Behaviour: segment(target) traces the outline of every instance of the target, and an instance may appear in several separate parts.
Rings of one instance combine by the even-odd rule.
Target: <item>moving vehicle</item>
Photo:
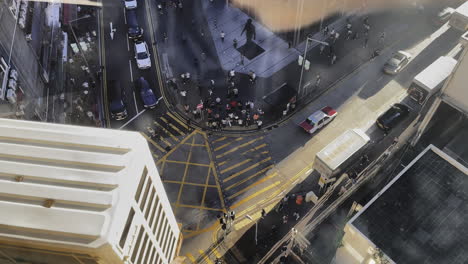
[[[155,108],[158,103],[158,101],[148,82],[143,78],[145,77],[140,77],[138,80],[138,84],[140,91],[140,95],[144,104],[144,107],[147,108],[151,109]]]
[[[321,175],[321,179],[329,179],[337,174],[347,167],[353,161],[353,157],[357,157],[370,140],[370,138],[362,131],[358,129],[352,129],[346,131],[326,146],[320,151],[316,155],[313,167]]]
[[[407,91],[411,98],[421,104],[423,104],[434,94],[441,89],[447,77],[451,74],[457,63],[457,61],[450,57],[442,56],[417,75],[415,77],[412,83]]]
[[[136,9],[137,7],[137,0],[124,0],[125,8],[128,9]]]
[[[406,66],[407,66],[412,56],[408,53],[403,51],[398,51],[384,66],[384,72],[388,74],[393,75],[398,73]]]
[[[126,13],[126,19],[128,27],[128,35],[129,39],[140,39],[143,34],[143,29],[139,26],[137,18],[136,11],[136,10],[131,9],[133,10],[126,10],[125,15]]]
[[[147,45],[145,41],[138,41],[134,43],[135,57],[137,63],[137,67],[140,69],[147,69],[151,67],[151,62],[149,50]]]
[[[301,127],[307,132],[311,134],[315,133],[315,132],[323,127],[336,117],[337,113],[334,109],[328,106],[326,106],[320,110],[315,112],[312,114],[305,120],[298,125]]]
[[[468,29],[468,1],[466,1],[466,2],[457,8],[455,10],[452,14],[449,21],[449,25],[454,28],[463,32],[467,31]]]
[[[110,80],[108,86],[109,95],[110,101],[110,110],[111,118],[115,119],[116,120],[123,120],[127,118],[127,112],[126,107],[124,101],[124,92],[119,82],[115,80]]]
[[[395,104],[384,113],[380,116],[378,118],[376,122],[377,126],[384,131],[387,132],[393,128],[404,119],[408,116],[410,110],[408,109],[410,108],[405,105],[401,104],[396,103],[398,104]]]

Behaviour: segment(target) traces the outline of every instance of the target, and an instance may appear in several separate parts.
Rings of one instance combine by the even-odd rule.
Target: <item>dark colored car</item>
[[[398,104],[395,104],[383,114],[378,118],[376,122],[377,126],[386,132],[390,130],[407,117],[409,113],[409,109],[406,105],[400,104],[396,103]]]
[[[140,95],[145,106],[143,107],[152,109],[155,108],[158,103],[158,101],[148,82],[143,78],[145,77],[140,77],[138,80],[138,84],[140,91]]]
[[[127,113],[126,107],[124,101],[124,93],[119,82],[115,80],[111,80],[108,85],[110,104],[110,113],[112,118],[116,120],[122,120],[126,119],[128,114]]]
[[[128,27],[128,37],[131,39],[140,39],[143,34],[143,29],[139,26],[137,18],[136,11],[133,9],[129,10],[126,10],[126,19]]]

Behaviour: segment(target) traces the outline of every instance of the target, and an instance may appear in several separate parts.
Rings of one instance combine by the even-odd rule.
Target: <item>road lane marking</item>
[[[182,126],[187,129],[189,129],[189,127],[184,123],[174,116],[171,112],[167,112],[167,115],[171,117],[171,118],[177,122]]]
[[[265,144],[262,144],[258,146],[248,150],[242,153],[241,154],[241,155],[245,155],[247,153],[256,151],[267,146],[267,144],[263,143]]]
[[[226,152],[216,156],[216,158],[220,158],[230,153],[237,151],[239,149],[249,145],[256,141],[263,139],[263,137],[259,137],[250,141],[238,146],[231,149],[227,151]],[[216,152],[216,149],[215,150]]]
[[[219,138],[213,141],[212,143],[214,143],[225,140],[227,137],[222,137],[220,138]]]
[[[129,60],[129,68],[131,80],[133,83],[134,78],[133,80],[133,74],[132,69],[131,60]]]
[[[176,137],[168,130],[156,121],[153,121],[154,124],[156,124],[156,126],[160,127],[163,131],[171,137],[175,142],[179,142],[180,140]]]
[[[127,50],[130,51],[129,43],[128,32],[127,35],[126,41],[127,45]]]
[[[142,131],[141,133],[145,139],[151,143],[151,144],[157,148],[162,152],[165,153],[166,151],[165,149],[160,146],[154,141],[144,133]]]
[[[183,190],[183,186],[185,182],[188,171],[189,165],[187,164],[186,163],[182,179],[181,180],[182,184],[181,182],[176,202],[176,206],[178,206],[180,202],[181,195]],[[186,162],[190,162],[192,154],[193,146],[190,147],[190,148]],[[192,145],[195,141],[195,137],[192,137]]]
[[[210,264],[214,264],[213,263],[207,256],[208,255],[205,255],[204,251],[200,250],[199,251],[199,252],[203,257],[206,263]]]
[[[245,164],[245,163],[249,163],[247,162],[251,161],[251,159],[245,159],[244,161],[240,162],[229,167],[220,171],[221,174],[224,174],[226,172],[236,168]]]
[[[215,255],[217,258],[221,258],[222,256],[221,255],[216,248],[213,248],[213,251]]]
[[[192,254],[188,253],[186,255],[192,263],[196,263],[196,260]]]
[[[242,170],[234,174],[233,174],[229,177],[223,180],[224,183],[246,172],[257,167],[263,163],[264,163],[272,159],[273,158],[269,157],[265,159]]]
[[[185,136],[185,133],[183,132],[178,128],[171,123],[164,117],[161,116],[160,119],[162,120],[172,128],[178,132],[181,136]]]
[[[245,203],[258,196],[271,189],[276,187],[281,184],[281,181],[277,181],[272,184],[256,192],[252,195],[247,197],[246,198],[241,200],[235,204],[231,206],[231,209],[234,209]]]
[[[230,142],[227,143],[214,149],[214,151],[217,151],[222,149],[228,146],[234,142],[234,141],[230,141]],[[235,140],[236,141],[239,141],[243,139],[243,138],[244,137],[240,137]]]
[[[179,164],[186,164],[195,166],[206,167],[211,167],[211,164],[207,164],[195,163],[182,161],[178,161],[165,159],[165,162]]]
[[[211,172],[211,167],[209,167],[206,178],[203,190],[203,196],[202,194],[201,204],[199,205],[203,206],[205,203],[206,193],[209,186],[209,180]],[[200,228],[200,224],[201,220],[197,221],[197,226],[196,230],[199,230]]]
[[[126,11],[124,7],[123,9],[124,16],[124,20],[125,24],[127,24],[126,15]]]
[[[135,119],[146,111],[146,109],[144,109],[132,118],[119,128],[117,129],[121,129],[125,127],[126,126]]]
[[[256,186],[278,175],[278,173],[276,172],[274,173],[269,175],[265,177],[250,185],[236,193],[226,198],[231,199],[232,199],[247,191]],[[255,173],[258,174],[260,173]],[[273,167],[272,165],[271,167]],[[270,169],[269,167],[268,169]]]
[[[222,212],[225,210],[217,208],[212,208],[201,206],[192,205],[184,204],[180,204],[172,203],[170,204],[176,207],[188,208],[204,210],[211,211],[217,211]],[[182,184],[181,186],[183,186]],[[184,184],[185,186],[185,183]]]
[[[265,168],[248,177],[229,186],[225,189],[226,191],[238,186],[251,179],[269,170],[274,167],[274,165],[270,165]],[[268,177],[267,175],[266,177]]]
[[[210,164],[212,165],[212,169],[211,170],[213,174],[215,181],[217,184],[217,189],[219,197],[221,204],[221,206],[224,210],[226,207],[224,201],[223,193],[222,193],[220,185],[220,180],[218,176],[217,171],[215,168],[213,154],[210,147],[206,146],[208,147],[206,148],[209,156]],[[208,138],[206,133],[199,133],[204,136],[205,142],[205,143],[209,143]]]
[[[198,183],[194,183],[184,182],[183,184],[186,185],[196,186],[201,187],[208,187],[215,188],[216,186],[217,185],[202,184]],[[181,184],[183,183],[179,181],[168,180],[163,180],[163,182],[168,183],[179,184]]]
[[[135,105],[136,112],[138,115],[139,111],[138,109],[137,102],[135,92],[134,90],[133,92],[133,97]]]

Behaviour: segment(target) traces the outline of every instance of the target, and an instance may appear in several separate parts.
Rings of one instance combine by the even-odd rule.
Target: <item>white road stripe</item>
[[[131,64],[131,60],[129,60],[129,65],[130,73],[131,81],[133,82],[134,81],[133,77],[132,66]]]
[[[127,46],[127,50],[130,51],[129,47],[129,43],[128,32],[127,35],[127,39],[126,37]]]
[[[137,107],[137,102],[136,98],[135,91],[133,91],[133,95],[135,106],[136,112],[139,113],[138,106]]]
[[[127,24],[126,16],[126,12],[125,8],[123,8],[124,18],[125,24]]]
[[[143,109],[143,110],[132,118],[119,128],[120,129],[124,128],[126,126],[139,116],[147,110],[145,109]]]

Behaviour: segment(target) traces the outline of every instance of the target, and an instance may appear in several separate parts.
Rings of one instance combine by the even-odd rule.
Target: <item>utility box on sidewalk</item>
[[[365,133],[358,129],[351,129],[353,130],[348,130],[334,140],[319,152],[316,155],[313,167],[316,171],[320,173],[322,180],[327,181],[340,172],[346,167],[353,158],[360,154],[361,150],[366,146],[370,139]]]
[[[456,9],[454,13],[451,16],[449,23],[450,26],[456,29],[464,32],[464,31],[468,30],[468,1],[467,1]]]

